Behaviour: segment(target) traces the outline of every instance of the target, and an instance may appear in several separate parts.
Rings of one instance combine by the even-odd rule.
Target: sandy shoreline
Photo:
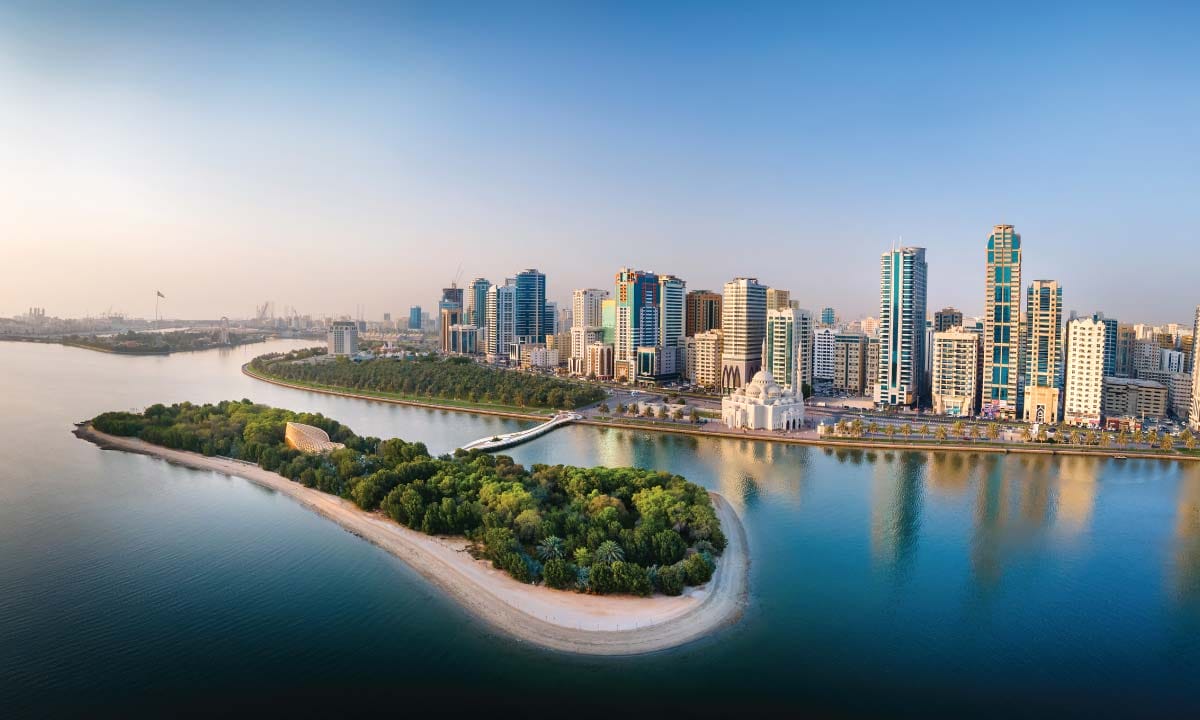
[[[78,427],[75,434],[101,447],[155,456],[175,464],[236,476],[281,493],[396,556],[493,627],[521,641],[564,652],[600,655],[627,655],[659,651],[697,640],[740,618],[747,598],[749,560],[745,532],[735,511],[719,494],[710,493],[729,543],[710,582],[679,597],[656,596],[649,598],[586,595],[520,583],[484,561],[474,559],[465,551],[466,541],[460,538],[433,537],[404,527],[378,513],[367,513],[348,501],[307,487],[249,463],[159,447],[138,439],[106,435],[85,424]]]

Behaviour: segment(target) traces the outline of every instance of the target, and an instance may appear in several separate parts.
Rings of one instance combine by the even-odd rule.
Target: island
[[[533,372],[522,372],[491,367],[461,356],[418,355],[400,358],[382,357],[358,362],[344,356],[329,356],[322,347],[259,356],[249,363],[248,369],[254,376],[300,387],[361,394],[422,404],[432,402],[472,409],[487,409],[528,413],[532,410],[566,410],[601,402],[607,395],[604,388],[591,384]]]
[[[472,451],[432,457],[422,443],[364,437],[319,414],[296,413],[239,400],[203,405],[153,405],[141,413],[109,412],[79,425],[76,434],[105,448],[153,455],[174,463],[240,477],[282,493],[399,557],[483,620],[514,637],[548,648],[578,653],[631,654],[656,651],[698,639],[739,618],[745,602],[748,568],[745,536],[737,515],[724,499],[674,474],[641,469],[536,465],[527,469],[506,457]],[[313,442],[323,451],[304,451]]]
[[[136,332],[132,330],[108,335],[66,335],[55,341],[67,346],[118,354],[139,355],[165,355],[173,353],[204,350],[221,347],[231,347],[264,341],[268,334],[263,332],[230,332],[217,328],[149,332]]]

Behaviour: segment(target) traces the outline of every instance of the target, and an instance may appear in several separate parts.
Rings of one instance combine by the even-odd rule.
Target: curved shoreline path
[[[749,560],[746,534],[737,513],[721,495],[709,492],[728,541],[712,579],[702,587],[688,588],[681,597],[654,596],[649,598],[588,595],[520,583],[485,561],[471,558],[464,538],[429,536],[402,526],[380,514],[363,511],[347,500],[310,488],[247,462],[155,446],[140,439],[107,435],[86,424],[78,426],[74,434],[101,447],[154,456],[171,463],[235,476],[281,493],[399,558],[483,621],[514,638],[549,649],[591,655],[632,655],[670,649],[704,637],[740,619],[747,600]]]

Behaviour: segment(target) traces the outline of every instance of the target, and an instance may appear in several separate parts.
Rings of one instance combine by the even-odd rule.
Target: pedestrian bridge
[[[486,437],[466,444],[461,448],[466,451],[477,450],[487,452],[509,448],[531,440],[556,428],[574,421],[583,419],[582,415],[572,412],[560,412],[545,422],[534,427],[516,432]]]

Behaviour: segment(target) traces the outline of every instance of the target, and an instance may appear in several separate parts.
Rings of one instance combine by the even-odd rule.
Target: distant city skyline
[[[574,288],[608,288],[622,266],[675,275],[691,289],[719,289],[735,276],[755,277],[815,312],[829,305],[845,320],[878,315],[878,257],[894,243],[926,248],[929,304],[981,315],[986,241],[993,225],[1012,224],[1023,237],[1023,278],[1055,278],[1064,289],[1065,309],[1132,322],[1191,323],[1196,245],[1200,99],[1190,90],[1200,53],[1188,34],[1200,18],[1197,7],[938,8],[597,8],[528,6],[296,8],[268,18],[234,6],[208,7],[18,3],[0,9],[0,96],[15,112],[0,117],[0,248],[0,314],[11,317],[35,305],[60,318],[113,311],[152,318],[156,289],[167,295],[159,310],[167,318],[249,317],[266,300],[315,316],[401,317],[413,304],[431,310],[461,265],[460,288],[477,276],[500,282],[531,266],[546,274],[546,298],[566,308]]]

